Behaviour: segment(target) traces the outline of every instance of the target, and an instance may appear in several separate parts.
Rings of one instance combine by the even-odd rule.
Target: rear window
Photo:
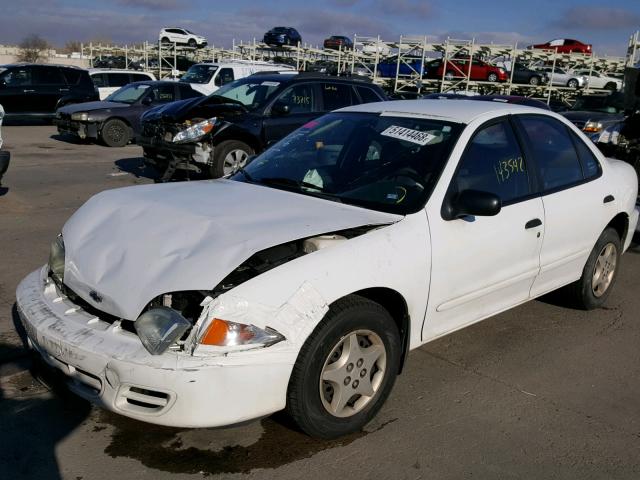
[[[131,81],[134,82],[151,80],[150,76],[144,74],[138,73],[132,73],[134,74],[130,74]]]
[[[324,111],[330,111],[349,106],[354,105],[354,94],[352,85],[332,83],[323,83],[322,88],[324,103]]]
[[[131,83],[129,78],[129,74],[125,73],[107,73],[107,86],[112,87],[121,87]]]
[[[356,87],[362,101],[362,103],[367,103],[378,102],[382,100],[378,94],[372,89],[367,87],[358,86]]]
[[[67,83],[73,85],[79,84],[82,76],[83,71],[78,69],[62,69],[62,73],[65,78]]]

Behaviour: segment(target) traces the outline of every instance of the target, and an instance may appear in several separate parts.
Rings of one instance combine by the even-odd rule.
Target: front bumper
[[[73,121],[69,119],[59,118],[55,118],[53,122],[57,127],[59,134],[71,134],[79,137],[82,139],[89,138],[98,139],[98,124],[94,122],[85,122]]]
[[[119,322],[109,323],[84,311],[60,294],[54,283],[48,279],[46,266],[27,276],[17,288],[17,310],[27,333],[30,346],[39,353],[46,362],[66,375],[70,389],[80,396],[114,412],[146,422],[174,427],[213,427],[230,425],[264,416],[284,408],[292,361],[265,361],[265,356],[258,353],[240,355],[194,356],[178,352],[168,352],[154,357],[144,349],[137,335],[122,329]]]

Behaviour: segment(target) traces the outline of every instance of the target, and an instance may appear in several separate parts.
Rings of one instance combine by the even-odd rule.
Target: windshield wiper
[[[325,192],[323,188],[311,183],[303,181],[298,181],[284,177],[265,177],[256,181],[265,185],[279,186],[287,188],[293,187],[294,191],[321,197],[342,203],[342,200],[336,195]]]

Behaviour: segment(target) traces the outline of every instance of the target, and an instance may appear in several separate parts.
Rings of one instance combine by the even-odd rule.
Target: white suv
[[[195,34],[187,29],[179,28],[163,28],[159,34],[159,40],[163,43],[173,43],[183,45],[187,45],[193,48],[204,48],[208,43],[206,38]]]

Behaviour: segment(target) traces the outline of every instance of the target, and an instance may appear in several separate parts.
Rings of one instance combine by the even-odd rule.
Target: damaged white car
[[[257,418],[285,408],[305,432],[318,437],[333,438],[361,428],[383,405],[410,349],[565,285],[567,296],[582,308],[596,308],[607,299],[638,219],[636,174],[628,164],[604,158],[577,128],[558,115],[533,108],[491,102],[420,100],[359,105],[326,115],[303,126],[252,161],[230,179],[133,187],[103,192],[93,197],[70,218],[52,245],[49,263],[25,278],[17,289],[17,307],[31,344],[47,362],[67,374],[72,390],[112,411],[147,422],[180,427],[224,426]]]

